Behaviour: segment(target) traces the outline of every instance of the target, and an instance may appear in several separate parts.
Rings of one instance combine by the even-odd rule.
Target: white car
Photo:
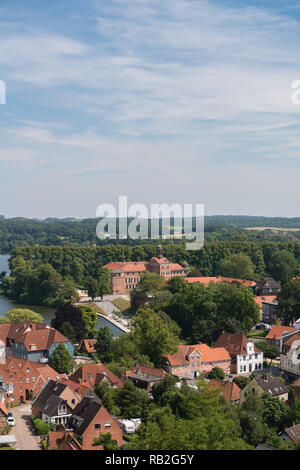
[[[10,415],[7,419],[7,424],[10,426],[15,426],[15,421],[13,417],[11,416]]]

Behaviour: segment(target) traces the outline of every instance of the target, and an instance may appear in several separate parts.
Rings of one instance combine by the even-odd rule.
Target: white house
[[[228,352],[231,358],[231,369],[234,374],[245,374],[264,369],[263,368],[263,352],[258,349],[252,341],[242,334],[235,334],[222,332],[215,345],[217,347],[224,347]]]

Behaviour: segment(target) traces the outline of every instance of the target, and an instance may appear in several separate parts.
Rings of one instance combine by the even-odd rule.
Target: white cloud
[[[64,35],[49,30],[42,32],[37,28],[8,34],[4,31],[0,35],[0,64],[9,86],[25,97],[29,94],[34,99],[33,106],[41,101],[41,109],[31,113],[18,114],[15,122],[11,119],[3,131],[3,141],[11,150],[11,159],[32,158],[48,192],[63,178],[66,188],[57,190],[61,195],[70,189],[73,198],[79,203],[72,184],[79,181],[93,202],[99,192],[109,199],[114,191],[129,192],[141,201],[155,197],[163,199],[165,194],[187,200],[204,200],[218,213],[220,206],[227,207],[227,212],[247,212],[261,198],[264,191],[274,194],[271,199],[281,206],[282,194],[276,193],[274,182],[283,178],[286,194],[296,200],[300,194],[295,179],[299,163],[299,107],[291,104],[292,82],[299,77],[297,58],[300,42],[298,21],[290,17],[273,13],[267,8],[250,7],[228,8],[223,3],[201,0],[113,0],[94,4],[93,20],[81,25],[95,24],[95,30],[72,39],[67,29]],[[89,186],[95,175],[100,177],[100,190]],[[0,161],[7,160],[8,153],[0,153]],[[271,203],[265,201],[266,210],[271,211]]]

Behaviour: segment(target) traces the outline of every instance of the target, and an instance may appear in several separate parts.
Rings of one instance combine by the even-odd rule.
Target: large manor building
[[[148,262],[144,261],[130,262],[111,262],[105,265],[104,267],[109,269],[111,273],[111,294],[124,294],[136,287],[140,280],[141,274],[146,271],[155,273],[167,279],[177,276],[186,277],[189,271],[189,265],[185,262],[181,265],[177,263],[173,263],[163,256],[162,247],[158,244],[156,251],[156,256],[151,258]]]

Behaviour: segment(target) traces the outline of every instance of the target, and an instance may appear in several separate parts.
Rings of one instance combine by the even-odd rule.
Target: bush
[[[210,379],[214,379],[223,380],[225,378],[225,374],[223,370],[222,369],[218,367],[214,367],[208,374],[208,378]]]
[[[41,436],[42,435],[48,435],[50,428],[49,424],[46,423],[41,420],[42,419],[37,418],[33,415],[31,415],[30,417],[33,425],[37,434]]]
[[[41,444],[42,450],[47,450],[48,448],[47,439],[41,439]]]

